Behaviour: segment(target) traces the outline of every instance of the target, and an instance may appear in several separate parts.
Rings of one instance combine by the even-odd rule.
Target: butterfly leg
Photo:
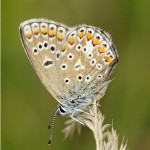
[[[90,116],[94,117],[93,113],[91,112],[93,111],[87,112],[80,109],[74,109],[78,111],[78,112],[82,112],[88,115],[92,115]],[[88,105],[89,111],[90,109]]]
[[[82,110],[80,109],[75,109],[76,111],[84,113],[88,115],[90,115],[90,113]]]
[[[93,118],[94,116],[94,115],[89,106],[88,106],[90,113],[89,113]]]
[[[99,103],[91,103],[91,105],[94,105],[101,106]]]
[[[74,113],[72,113],[71,118],[76,121],[85,126],[83,123],[74,117]]]

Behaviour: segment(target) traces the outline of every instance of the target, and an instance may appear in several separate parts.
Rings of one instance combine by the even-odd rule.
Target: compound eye
[[[58,113],[60,115],[65,115],[66,113],[66,111],[63,106],[60,105],[58,109],[59,110]]]

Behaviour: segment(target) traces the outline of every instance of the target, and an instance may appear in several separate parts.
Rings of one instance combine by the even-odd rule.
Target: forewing
[[[63,90],[58,72],[58,67],[56,66],[60,66],[59,58],[60,56],[60,50],[64,42],[69,31],[68,27],[62,24],[51,21],[44,19],[33,19],[28,21],[24,22],[20,25],[20,35],[23,46],[27,55],[37,74],[46,88],[57,101],[61,102],[63,97],[65,96],[65,92]]]

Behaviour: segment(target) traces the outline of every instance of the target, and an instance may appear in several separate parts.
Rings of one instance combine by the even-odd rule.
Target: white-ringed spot
[[[50,47],[50,51],[51,53],[55,53],[56,49],[56,46],[53,44],[51,44]]]
[[[47,68],[45,69],[52,67],[54,64],[53,60],[50,58],[46,56],[45,55],[45,59],[43,60],[43,64],[44,68]]]
[[[76,45],[76,49],[77,51],[81,51],[82,50],[82,46],[83,45],[80,44]]]
[[[73,60],[74,56],[72,53],[69,53],[67,56],[69,60]]]
[[[103,69],[102,68],[102,64],[98,63],[97,65],[96,63],[96,68],[99,70]]]
[[[87,56],[88,59],[90,59],[94,56],[93,55],[92,53],[88,53]]]
[[[88,74],[85,78],[86,83],[87,82],[91,81],[91,76],[89,75]]]
[[[35,46],[34,48],[33,46],[32,51],[34,55],[38,55],[38,50]]]
[[[95,58],[90,61],[90,65],[94,66],[96,63],[96,59]]]
[[[83,76],[84,75],[80,74],[77,76],[77,79],[80,83],[83,79]]]
[[[43,44],[44,49],[48,49],[49,45],[48,41],[44,41]]]
[[[82,51],[84,53],[88,52],[87,51],[87,47],[85,46],[83,46]]]
[[[68,84],[70,83],[70,79],[69,78],[65,78],[64,81],[67,85]]]
[[[66,70],[67,68],[67,64],[63,63],[61,66],[62,71],[63,70]]]
[[[43,45],[40,41],[37,46],[40,52],[41,51],[43,50]]]
[[[100,73],[98,76],[97,74],[97,79],[101,80],[102,79],[102,75]]]

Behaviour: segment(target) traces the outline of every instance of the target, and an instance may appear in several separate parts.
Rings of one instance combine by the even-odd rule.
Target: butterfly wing
[[[20,26],[20,35],[23,46],[27,55],[37,74],[46,88],[51,94],[55,99],[61,103],[62,99],[65,95],[61,84],[60,79],[58,72],[58,67],[60,62],[59,60],[60,54],[60,50],[64,42],[69,31],[68,27],[62,24],[51,21],[44,19],[33,19],[22,23]]]
[[[62,47],[61,52],[61,58],[60,56],[61,62],[59,72],[61,80],[65,83],[63,86],[64,89],[69,89],[68,92],[69,96],[67,97],[71,97],[74,95],[91,96],[95,95],[101,90],[100,87],[102,84],[107,78],[111,72],[112,68],[115,66],[118,61],[118,57],[117,52],[113,44],[109,35],[101,29],[90,26],[85,25],[81,25],[73,29],[72,30],[68,35]]]
[[[66,97],[72,98],[77,95],[87,96],[94,95],[94,93],[98,93],[102,84],[108,77],[111,71],[118,61],[118,57],[117,52],[108,34],[102,30],[91,26],[83,25],[73,28],[69,28],[65,25],[44,19],[33,19],[20,24],[20,34],[23,45],[26,52],[30,61],[39,77],[47,89],[55,99],[61,103],[63,98]]]

